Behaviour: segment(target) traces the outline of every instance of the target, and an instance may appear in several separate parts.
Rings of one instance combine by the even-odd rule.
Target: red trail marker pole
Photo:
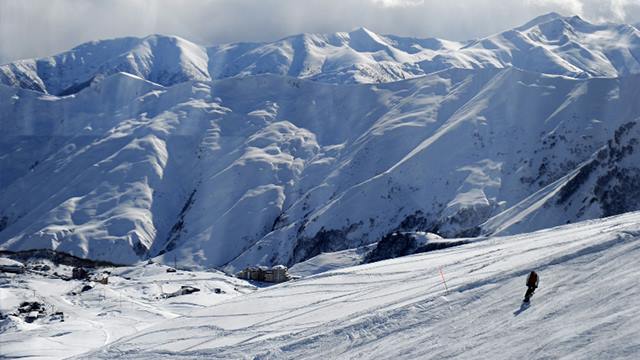
[[[442,269],[442,267],[439,267],[439,272],[443,282],[443,284],[445,288],[445,295],[448,295],[448,287],[446,283],[446,282]]]

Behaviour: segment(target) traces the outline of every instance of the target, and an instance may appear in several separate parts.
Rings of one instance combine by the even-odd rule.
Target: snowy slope
[[[577,16],[563,17],[553,12],[539,17],[519,27],[485,38],[476,40],[455,51],[455,56],[432,59],[419,65],[426,71],[443,68],[445,63],[451,66],[468,68],[491,67],[504,67],[513,66],[530,71],[581,78],[588,77],[616,77],[640,72],[640,32],[635,27],[625,24],[592,24]]]
[[[69,51],[51,57],[31,60],[23,60],[0,66],[0,83],[53,94],[62,95],[74,93],[106,76],[120,72],[125,72],[164,85],[170,85],[190,80],[209,80],[207,52],[205,48],[175,36],[152,35],[144,38],[135,38],[131,37],[85,43]]]
[[[189,358],[280,359],[284,358],[335,359],[369,358],[382,359],[450,358],[465,359],[563,358],[582,359],[635,359],[640,351],[640,341],[637,337],[640,314],[637,298],[640,294],[637,285],[637,259],[640,254],[640,213],[629,214],[509,237],[496,237],[454,248],[333,271],[304,279],[260,290],[149,328],[79,358],[174,359]],[[526,276],[534,268],[540,275],[540,285],[529,308],[521,306]],[[440,272],[444,274],[449,291],[444,288]]]
[[[614,77],[640,73],[640,31],[632,25],[620,24],[591,24],[578,17],[563,17],[553,12],[539,17],[522,26],[484,38],[463,43],[432,38],[420,39],[377,34],[364,28],[330,34],[300,34],[269,43],[236,43],[205,47],[174,36],[153,35],[143,38],[125,38],[90,42],[63,53],[47,58],[18,61],[0,66],[0,83],[58,95],[71,94],[106,76],[119,72],[126,72],[163,85],[170,85],[190,80],[205,80],[263,74],[277,74],[336,84],[357,83],[377,83],[403,80],[450,68],[472,69],[517,67],[524,70],[582,78],[587,77]]]
[[[0,135],[0,245],[7,249],[52,248],[79,256],[128,263],[155,256],[193,266],[226,266],[231,271],[253,264],[296,263],[321,253],[372,244],[394,230],[432,231],[448,237],[527,231],[639,209],[634,190],[638,182],[637,121],[639,84],[637,75],[616,79],[576,79],[538,74],[512,68],[479,70],[451,69],[416,79],[380,85],[334,85],[270,75],[207,82],[193,81],[166,87],[126,73],[116,73],[71,96],[58,97],[0,85],[2,113],[11,115],[3,120]]]
[[[22,358],[59,359],[83,353],[95,349],[163,321],[185,315],[195,310],[253,291],[254,287],[242,280],[231,278],[218,272],[192,272],[180,270],[174,273],[166,273],[167,266],[148,264],[122,268],[103,268],[98,271],[110,271],[109,284],[105,285],[97,283],[74,280],[66,281],[48,276],[54,272],[70,276],[71,268],[63,265],[57,266],[45,261],[52,269],[46,273],[0,274],[0,314],[5,315],[14,313],[22,301],[37,301],[46,305],[46,316],[31,323],[25,322],[22,318],[13,316],[0,319],[0,358]],[[163,294],[171,293],[186,285],[197,287],[200,291],[192,294],[163,298]],[[64,312],[63,323],[51,315],[56,312]],[[89,290],[81,292],[84,285],[93,286]],[[215,293],[216,288],[220,289],[221,293]]]
[[[280,263],[292,265],[320,254],[370,245],[396,230],[434,232],[446,237],[518,233],[640,209],[640,160],[638,156],[639,78],[636,72],[637,31],[628,25],[596,25],[550,13],[511,31],[464,44],[378,35],[366,29],[330,35],[298,35],[268,44],[231,44],[206,48],[176,37],[158,36],[91,42],[50,58],[3,65],[0,95],[0,249],[50,248],[83,257],[129,264],[149,258],[172,262],[175,257],[185,266],[216,266],[232,272],[247,265]]]

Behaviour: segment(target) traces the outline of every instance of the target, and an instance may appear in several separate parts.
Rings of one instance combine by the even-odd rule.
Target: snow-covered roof
[[[0,260],[0,267],[24,267],[24,264],[20,262],[9,258],[1,257]]]

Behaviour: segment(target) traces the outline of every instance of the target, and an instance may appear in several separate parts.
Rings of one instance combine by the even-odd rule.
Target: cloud
[[[554,11],[561,13],[575,15],[584,16],[584,9],[582,0],[527,0],[528,5],[532,7],[549,8],[555,9]]]
[[[527,0],[528,4],[533,7],[539,6],[556,8],[565,13],[578,15],[596,22],[617,22],[634,23],[640,21],[640,0]]]
[[[228,0],[0,0],[0,63],[22,58],[45,56],[62,51],[89,40],[128,36],[143,36],[154,33],[174,34],[204,45],[241,41],[272,41],[288,35],[306,32],[324,33],[350,30],[361,25],[379,33],[419,37],[438,37],[456,40],[465,40],[481,37],[523,24],[535,16],[552,11],[567,15],[577,14],[593,21],[622,21],[635,23],[640,21],[640,0],[534,0],[514,1],[492,0]]]
[[[386,7],[407,6],[417,6],[423,4],[424,4],[424,0],[371,0],[373,4],[378,4]]]

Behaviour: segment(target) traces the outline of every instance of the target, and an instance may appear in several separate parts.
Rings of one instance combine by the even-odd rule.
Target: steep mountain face
[[[481,39],[465,43],[436,39],[419,39],[377,34],[363,27],[348,33],[320,34],[305,34],[288,37],[272,43],[239,43],[204,47],[174,36],[155,35],[144,38],[125,38],[87,43],[53,57],[34,60],[24,60],[0,66],[0,83],[57,95],[66,95],[74,93],[105,76],[120,72],[126,72],[156,83],[167,86],[190,80],[208,80],[264,74],[277,74],[336,84],[389,82],[412,78],[451,68],[471,69],[516,67],[530,71],[581,78],[592,77],[614,77],[640,73],[640,31],[632,25],[605,24],[599,25],[591,24],[578,17],[565,17],[552,13],[537,18],[520,27]]]
[[[506,69],[502,70],[452,70],[402,82],[379,85],[332,85],[268,75],[209,82],[185,82],[167,88],[124,73],[114,74],[72,96],[56,97],[18,88],[2,87],[2,112],[11,115],[3,123],[0,164],[3,168],[1,203],[3,228],[0,234],[3,249],[50,248],[86,257],[124,262],[157,256],[187,264],[238,267],[255,263],[294,263],[323,252],[369,244],[396,230],[421,230],[448,236],[524,231],[636,209],[637,201],[620,195],[637,183],[636,126],[638,78],[577,80]]]
[[[301,35],[270,44],[236,44],[204,48],[177,38],[156,36],[91,43],[48,59],[22,61],[1,67],[0,105],[0,249],[50,248],[85,257],[127,264],[151,257],[192,266],[217,266],[232,270],[253,264],[297,263],[321,253],[371,244],[397,231],[426,231],[446,237],[517,233],[639,209],[640,161],[637,150],[640,84],[635,61],[637,30],[621,25],[590,25],[577,18],[563,18],[551,13],[511,31],[466,44],[375,35],[366,29],[332,35]]]

